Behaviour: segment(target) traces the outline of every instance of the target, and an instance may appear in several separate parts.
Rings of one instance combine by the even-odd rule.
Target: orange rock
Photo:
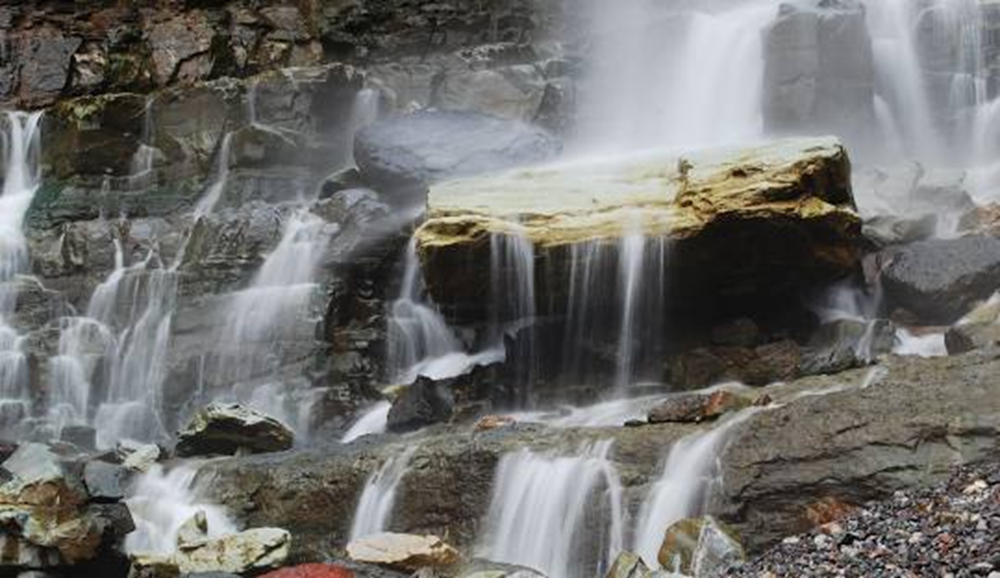
[[[354,572],[343,567],[329,564],[311,563],[277,570],[264,574],[259,578],[354,578]]]

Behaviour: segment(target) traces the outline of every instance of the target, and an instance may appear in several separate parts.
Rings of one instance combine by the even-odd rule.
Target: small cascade
[[[516,380],[524,385],[526,391],[530,390],[537,376],[538,363],[534,322],[536,317],[535,268],[535,253],[533,244],[522,232],[506,235],[492,235],[490,239],[490,275],[491,335],[486,339],[499,348],[505,348],[507,357],[516,361]],[[508,349],[505,337],[512,339],[513,351]]]
[[[389,527],[399,485],[408,468],[410,462],[418,446],[409,446],[400,454],[388,460],[368,478],[356,507],[350,535],[351,540],[386,531]]]
[[[280,370],[283,354],[297,343],[312,341],[317,320],[312,311],[313,301],[319,287],[316,281],[319,264],[334,228],[307,210],[298,210],[287,219],[281,240],[265,261],[247,288],[231,294],[222,309],[217,339],[218,348],[205,371],[210,382],[217,390],[210,395],[222,400],[238,399],[285,422],[303,434],[308,422],[308,407],[314,399],[307,387],[296,388],[297,383],[286,383],[281,379]]]
[[[12,324],[12,318],[16,310],[19,287],[18,277],[29,271],[29,260],[27,240],[23,231],[24,219],[40,183],[40,123],[42,113],[7,112],[5,118],[3,138],[5,167],[4,181],[0,197],[0,427],[14,426],[22,419],[27,417],[30,410],[29,369],[23,338]]]
[[[384,433],[386,431],[388,415],[392,405],[389,401],[379,401],[361,415],[342,437],[340,441],[345,444],[367,435]]]
[[[125,539],[125,551],[130,553],[149,552],[168,554],[176,551],[178,534],[183,524],[200,512],[204,512],[207,521],[208,537],[217,537],[237,533],[237,527],[222,507],[199,501],[196,484],[197,466],[192,463],[183,463],[168,470],[159,464],[154,464],[149,471],[141,475],[135,483],[126,502],[136,527]]]
[[[220,200],[226,188],[230,170],[232,133],[227,132],[222,139],[217,152],[215,172],[211,183],[195,207],[194,214],[195,219],[211,213]]]
[[[142,132],[138,148],[133,155],[130,167],[130,173],[127,180],[130,189],[139,189],[147,187],[152,183],[154,175],[153,171],[156,158],[160,151],[155,146],[155,127],[153,113],[155,98],[149,98],[145,104]]]
[[[500,461],[494,483],[493,494],[486,522],[487,532],[477,554],[483,558],[537,569],[552,578],[573,578],[581,576],[603,576],[616,555],[621,551],[623,537],[622,489],[617,472],[608,458],[612,442],[604,441],[584,448],[577,455],[565,457],[536,453],[526,449],[504,456]]]
[[[661,476],[651,488],[641,507],[634,534],[634,549],[648,565],[656,566],[658,553],[666,530],[673,523],[684,518],[699,515],[712,491],[720,484],[720,470],[718,459],[734,427],[743,422],[758,410],[746,410],[707,431],[699,432],[683,438],[674,444],[670,451]]]

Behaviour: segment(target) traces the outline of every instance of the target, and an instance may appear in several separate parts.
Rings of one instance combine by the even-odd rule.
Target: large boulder
[[[506,120],[479,114],[459,112],[419,112],[378,122],[360,131],[355,140],[355,158],[364,178],[369,182],[395,187],[420,189],[427,184],[451,178],[501,170],[548,160],[560,152],[561,142],[544,130],[522,122]]]
[[[570,283],[557,281],[571,277],[574,249],[618,248],[631,233],[640,232],[647,238],[671,240],[668,262],[671,306],[680,308],[709,303],[730,308],[747,307],[754,302],[783,300],[807,287],[843,276],[858,265],[861,222],[852,203],[849,163],[845,149],[832,137],[780,141],[755,148],[704,151],[684,157],[655,153],[614,160],[512,171],[501,175],[454,180],[430,187],[426,220],[415,235],[429,293],[447,315],[486,320],[495,274],[515,274],[520,267],[533,267],[540,281],[536,289],[536,304],[567,304]],[[523,260],[497,270],[496,253]],[[512,279],[503,285],[517,291],[520,286]]]
[[[918,316],[921,321],[931,324],[946,324],[954,322],[965,313],[974,302],[987,298],[1000,287],[1000,239],[983,236],[968,236],[955,239],[940,239],[924,241],[889,251],[886,257],[888,263],[881,272],[886,301],[891,309],[900,308]]]
[[[211,404],[196,414],[185,428],[178,433],[176,452],[178,456],[232,455],[241,450],[257,453],[283,451],[291,448],[294,441],[294,434],[288,427],[275,419],[256,411],[237,404]]]
[[[141,574],[146,568],[153,571],[146,574],[155,576],[177,574],[221,573],[250,574],[279,567],[285,563],[290,552],[291,536],[287,531],[277,528],[255,528],[235,534],[183,543],[174,554],[146,553],[133,554],[133,567]]]
[[[460,559],[458,551],[436,536],[423,536],[393,533],[380,533],[353,540],[347,547],[348,554],[353,561],[381,565],[405,571],[416,571],[425,567],[446,567],[456,564]]]
[[[713,576],[726,568],[743,561],[747,558],[743,548],[733,531],[711,515],[699,518],[688,518],[677,521],[667,529],[664,539],[658,554],[658,561],[663,568],[675,568],[684,574],[700,577],[705,576]]]
[[[764,58],[765,62],[763,110],[765,124],[771,131],[797,133],[835,131],[852,141],[865,142],[875,117],[873,108],[875,79],[872,43],[865,19],[865,6],[856,0],[796,0],[781,3],[777,19],[764,31]]]

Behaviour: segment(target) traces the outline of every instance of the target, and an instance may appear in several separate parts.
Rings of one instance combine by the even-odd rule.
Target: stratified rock
[[[850,167],[845,149],[832,137],[781,141],[756,148],[706,151],[681,158],[653,153],[626,159],[544,168],[517,170],[500,175],[456,180],[432,186],[428,198],[427,219],[415,234],[428,290],[445,314],[486,320],[492,277],[491,246],[531,245],[530,257],[538,279],[562,279],[570,274],[572,247],[588,244],[620,244],[623,237],[636,230],[651,238],[666,238],[672,241],[669,253],[671,306],[679,308],[692,304],[740,305],[786,298],[806,287],[836,279],[853,270],[859,261],[860,220],[854,209],[850,185]],[[567,303],[568,283],[538,283],[536,303]],[[726,263],[725,267],[705,267],[704,263]]]
[[[446,567],[457,563],[460,559],[458,551],[436,536],[421,536],[409,534],[381,533],[357,539],[348,544],[347,551],[351,559],[358,562],[377,564],[405,571],[415,571],[425,567]]]
[[[291,543],[291,536],[287,531],[276,528],[255,528],[235,534],[188,543],[171,554],[162,554],[142,553],[133,555],[133,567],[140,572],[147,568],[159,572],[191,574],[219,572],[239,574],[256,573],[281,566],[287,560]]]
[[[658,555],[658,561],[663,568],[677,568],[681,573],[696,576],[712,576],[724,569],[745,560],[746,554],[734,532],[712,516],[679,520],[668,528]]]
[[[651,410],[647,417],[648,423],[689,422],[698,422],[715,419],[726,413],[748,407],[753,401],[723,389],[710,394],[696,393],[679,394],[672,396]]]
[[[178,456],[231,455],[242,449],[254,453],[283,451],[291,448],[294,440],[294,433],[280,422],[257,411],[235,404],[211,404],[194,416],[186,428],[178,433],[176,452]]]
[[[517,166],[537,163],[551,158],[562,150],[559,141],[542,129],[524,123],[471,113],[447,112],[420,112],[375,123],[359,132],[355,141],[355,158],[365,180],[372,183],[404,187],[420,187],[445,179],[501,170]]]
[[[888,264],[881,272],[886,301],[890,309],[901,308],[917,315],[920,320],[929,324],[952,323],[964,314],[973,303],[989,296],[1000,287],[1000,239],[982,236],[971,236],[954,239],[938,239],[920,242],[890,251]]]
[[[765,62],[763,108],[765,125],[772,131],[783,133],[806,133],[820,131],[835,131],[859,142],[869,134],[875,116],[873,107],[875,80],[872,43],[866,22],[866,11],[862,3],[855,0],[795,0],[781,3],[776,21],[764,32],[764,58]]]
[[[390,431],[397,432],[413,431],[435,423],[445,422],[451,418],[454,407],[454,402],[449,381],[436,381],[426,377],[420,377],[415,383],[406,388],[393,404],[388,415],[387,427]]]

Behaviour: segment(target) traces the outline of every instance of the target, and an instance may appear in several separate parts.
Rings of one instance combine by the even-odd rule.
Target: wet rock
[[[178,435],[176,451],[178,456],[231,455],[241,450],[257,453],[283,451],[292,448],[294,436],[293,432],[280,422],[261,413],[236,404],[211,404],[194,416],[191,421]]]
[[[116,94],[84,97],[62,101],[46,114],[43,135],[43,155],[57,177],[62,179],[83,175],[98,176],[102,177],[106,175],[123,176],[130,174],[133,156],[139,147],[147,104],[145,95],[122,93]]]
[[[446,567],[457,563],[460,558],[458,551],[437,537],[390,533],[381,533],[354,540],[347,547],[348,554],[353,561],[382,565],[403,571],[416,571],[425,567]]]
[[[86,463],[83,470],[83,480],[89,495],[93,500],[105,502],[116,502],[124,499],[123,482],[128,471],[122,466],[98,460],[91,460]]]
[[[500,170],[515,166],[538,163],[553,157],[560,152],[561,146],[558,140],[543,130],[527,124],[471,113],[445,112],[421,112],[381,121],[364,129],[357,135],[355,143],[355,158],[366,181],[393,187],[421,189],[428,184],[450,178]]]
[[[954,239],[941,239],[919,242],[892,251],[888,256],[888,264],[881,272],[886,301],[890,308],[901,308],[911,312],[927,324],[949,324],[962,316],[975,301],[985,299],[1000,287],[1000,240],[991,237],[971,236]]]
[[[31,506],[72,508],[85,503],[88,498],[87,492],[77,472],[70,471],[59,456],[47,445],[35,443],[20,444],[14,453],[2,463],[2,467],[11,477],[0,486],[0,497],[3,503],[21,504]]]
[[[388,431],[399,432],[413,431],[432,424],[448,421],[452,416],[454,405],[454,401],[449,382],[445,381],[437,381],[421,376],[415,383],[406,388],[393,404],[389,412],[387,425]]]
[[[194,546],[208,539],[208,523],[206,514],[203,510],[199,510],[196,514],[184,522],[178,530],[176,547],[182,549]]]
[[[689,518],[678,521],[668,528],[658,555],[658,561],[663,568],[676,568],[682,573],[697,576],[711,576],[718,572],[745,560],[746,555],[734,531],[712,516],[707,516],[700,518]]]
[[[848,319],[841,319],[822,325],[812,337],[803,352],[800,368],[801,375],[813,375],[827,373],[834,373],[854,367],[859,367],[872,362],[880,356],[891,352],[896,342],[896,329],[893,323],[887,320],[877,319],[868,322]]]
[[[132,556],[134,568],[140,572],[148,569],[154,572],[171,571],[184,574],[191,574],[217,572],[241,574],[257,573],[278,567],[285,563],[288,557],[292,537],[287,531],[276,528],[255,528],[235,534],[188,543],[172,554],[136,554]]]
[[[365,184],[357,168],[351,167],[337,172],[331,175],[324,180],[320,187],[320,193],[319,197],[321,200],[331,198],[339,192],[347,190],[364,188]]]
[[[118,441],[116,448],[116,455],[126,469],[141,472],[145,472],[161,458],[161,450],[156,444],[144,444],[127,440]]]
[[[633,229],[634,207],[642,207],[643,232],[649,237],[671,238],[669,288],[670,306],[687,313],[699,307],[749,308],[762,303],[785,303],[803,288],[841,277],[854,269],[860,260],[860,220],[852,204],[847,153],[835,139],[793,139],[742,151],[706,151],[686,156],[644,157],[542,171],[524,170],[493,176],[457,180],[430,187],[427,218],[415,234],[429,292],[445,314],[457,321],[482,321],[489,313],[483,295],[490,295],[491,241],[530,243],[537,277],[569,275],[571,247],[596,242],[619,243],[623,232]],[[555,283],[538,287],[537,303],[568,303],[568,283]],[[727,262],[729,267],[703,267],[705,262]],[[515,224],[509,215],[521,215]],[[578,186],[586,181],[586,194]],[[639,174],[645,178],[623,177]]]
[[[672,396],[649,412],[647,419],[649,423],[688,422],[698,422],[715,419],[726,413],[738,410],[751,405],[752,400],[724,390],[720,390],[710,394],[696,393],[679,394]]]
[[[669,381],[676,388],[685,390],[696,389],[728,381],[736,381],[751,385],[761,386],[778,381],[786,381],[799,376],[802,356],[801,347],[790,339],[761,345],[754,348],[727,346],[697,348],[674,356],[668,364]]]
[[[872,43],[866,22],[864,5],[854,0],[800,0],[781,3],[777,18],[764,33],[764,121],[769,130],[781,133],[810,133],[835,131],[861,143],[868,136],[875,117],[873,107],[875,79]]]

